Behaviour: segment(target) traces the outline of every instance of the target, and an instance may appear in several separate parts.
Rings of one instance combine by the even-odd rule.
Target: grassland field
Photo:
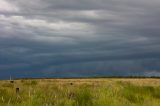
[[[6,80],[1,80],[0,83],[0,106],[160,106],[160,79],[149,78],[145,79],[133,78],[132,79],[126,78],[94,78],[92,79],[43,79],[13,80],[14,81]]]

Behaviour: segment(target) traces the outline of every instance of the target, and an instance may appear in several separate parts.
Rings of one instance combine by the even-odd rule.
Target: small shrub
[[[132,103],[143,103],[144,101],[144,97],[143,97],[146,92],[147,94],[148,88],[146,89],[145,87],[135,86],[129,83],[124,86],[123,96]]]
[[[37,81],[33,80],[31,81],[31,85],[37,85],[39,83]]]
[[[5,83],[1,86],[4,87],[13,88],[15,86],[11,83]]]
[[[152,94],[153,97],[159,99],[160,99],[160,88],[156,88]]]
[[[123,96],[128,100],[133,103],[142,103],[144,100],[143,96],[134,94],[130,92],[127,93]]]
[[[92,106],[92,97],[91,93],[89,89],[84,88],[84,89],[78,91],[75,97],[75,106]]]
[[[21,81],[23,84],[28,86],[29,85],[37,85],[39,83],[35,80],[21,80]]]

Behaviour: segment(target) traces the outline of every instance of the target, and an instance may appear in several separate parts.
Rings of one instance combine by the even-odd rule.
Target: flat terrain
[[[160,106],[160,79],[154,79],[150,78],[146,79],[141,79],[135,78],[137,79],[122,78],[118,79],[118,78],[97,78],[93,79],[40,79],[28,80],[0,81],[0,106]]]

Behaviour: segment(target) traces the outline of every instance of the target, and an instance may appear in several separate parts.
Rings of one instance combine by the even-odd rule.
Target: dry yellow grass
[[[15,106],[69,106],[160,106],[160,79],[146,78],[148,79],[136,78],[94,78],[92,79],[42,79],[18,80],[14,80],[14,83],[10,83],[10,81],[0,81],[0,106],[4,106],[8,105]],[[16,89],[17,88],[21,89],[18,95],[21,98],[17,98]]]

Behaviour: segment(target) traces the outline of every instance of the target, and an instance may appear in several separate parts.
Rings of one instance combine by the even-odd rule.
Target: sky
[[[77,77],[100,76],[160,76],[160,0],[0,0],[0,73],[0,79],[9,79],[9,77],[18,78],[61,77]]]

